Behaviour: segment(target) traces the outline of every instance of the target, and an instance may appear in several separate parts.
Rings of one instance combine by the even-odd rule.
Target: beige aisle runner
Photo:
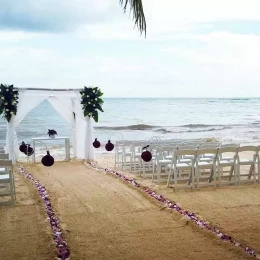
[[[31,167],[26,166],[27,170],[33,174],[48,190],[56,215],[60,219],[62,228],[65,232],[65,238],[71,250],[71,260],[94,260],[98,259],[117,260],[149,260],[155,259],[162,260],[174,259],[179,260],[198,259],[202,260],[233,259],[252,259],[241,250],[218,239],[204,230],[189,225],[177,214],[162,210],[139,192],[116,179],[103,173],[88,168],[80,162],[62,162],[48,168],[38,164]]]

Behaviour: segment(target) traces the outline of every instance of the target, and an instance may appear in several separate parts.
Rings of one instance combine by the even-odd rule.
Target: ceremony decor
[[[48,137],[55,138],[56,135],[58,135],[56,131],[53,129],[48,129],[48,133],[46,133],[50,136]]]
[[[94,88],[88,87],[84,87],[84,89],[80,91],[81,97],[81,103],[83,106],[83,110],[84,116],[92,117],[95,121],[96,122],[98,122],[98,111],[104,112],[102,108],[102,105],[104,102],[101,97],[103,96],[103,94],[98,87],[92,87]]]
[[[193,212],[184,209],[177,203],[173,202],[166,198],[162,195],[157,193],[148,187],[142,185],[138,183],[134,180],[125,176],[122,174],[114,170],[110,170],[107,168],[99,167],[91,163],[86,163],[86,165],[94,169],[98,170],[103,171],[107,174],[112,174],[112,175],[133,186],[139,190],[145,193],[150,197],[156,200],[164,206],[170,210],[172,210],[180,214],[193,223],[199,227],[207,230],[222,240],[228,242],[237,247],[241,249],[246,253],[258,259],[260,258],[260,255],[257,255],[253,249],[249,247],[244,245],[236,240],[232,237],[222,232],[218,228],[213,226],[207,221],[198,216]]]
[[[46,189],[35,177],[20,166],[18,168],[19,172],[32,182],[37,190],[39,195],[42,199],[43,203],[44,203],[46,212],[52,232],[54,242],[57,248],[57,259],[60,260],[69,260],[70,252],[70,251],[66,242],[63,237],[62,231],[60,226],[60,222],[56,216],[50,200],[49,197],[48,193]]]
[[[13,85],[5,85],[1,84],[0,87],[0,114],[2,114],[4,119],[8,121],[6,122],[10,122],[12,115],[16,115],[17,111],[17,106],[18,102],[19,94],[18,90],[15,90]]]
[[[146,149],[149,147],[149,145],[148,145],[144,147],[143,146],[143,151],[145,148],[145,150],[146,151],[142,152],[141,156],[142,160],[146,162],[150,162],[152,160],[152,156],[151,152]]]
[[[112,141],[108,140],[108,142],[105,146],[105,149],[108,151],[112,151],[114,148],[114,144],[110,142]]]
[[[49,167],[53,165],[54,163],[54,158],[51,156],[49,151],[47,151],[47,155],[46,155],[42,158],[41,162],[44,166]]]
[[[94,143],[93,141],[93,145],[95,148],[99,148],[101,145],[99,141],[98,141],[96,137]]]

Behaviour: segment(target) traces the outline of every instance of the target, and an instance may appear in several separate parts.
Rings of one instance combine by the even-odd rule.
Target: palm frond
[[[135,25],[136,27],[137,25],[138,29],[141,33],[141,35],[144,31],[146,37],[146,21],[143,8],[142,0],[120,0],[120,4],[123,6],[124,12],[126,12],[127,6],[130,5],[130,12],[134,13],[133,14],[133,18]]]

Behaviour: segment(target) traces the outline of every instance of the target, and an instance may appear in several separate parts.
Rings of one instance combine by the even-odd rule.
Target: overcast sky
[[[133,28],[133,23],[129,13],[124,14],[118,0],[39,0],[35,1],[27,0],[0,0],[0,82],[6,84],[13,84],[18,87],[69,88],[80,88],[84,86],[99,86],[104,93],[106,97],[260,97],[260,0],[143,0],[147,23],[147,39]]]

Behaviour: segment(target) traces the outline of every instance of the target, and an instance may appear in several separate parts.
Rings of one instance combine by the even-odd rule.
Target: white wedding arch
[[[48,100],[50,103],[64,119],[68,122],[72,129],[72,140],[74,155],[77,159],[94,160],[94,149],[92,144],[93,140],[93,133],[92,118],[88,117],[84,117],[81,101],[80,89],[56,89],[34,88],[16,88],[19,92],[19,101],[16,115],[12,115],[11,120],[7,123],[6,146],[6,153],[8,153],[14,164],[17,162],[19,155],[18,143],[19,141],[16,132],[16,128],[29,112],[37,106],[44,100]]]

